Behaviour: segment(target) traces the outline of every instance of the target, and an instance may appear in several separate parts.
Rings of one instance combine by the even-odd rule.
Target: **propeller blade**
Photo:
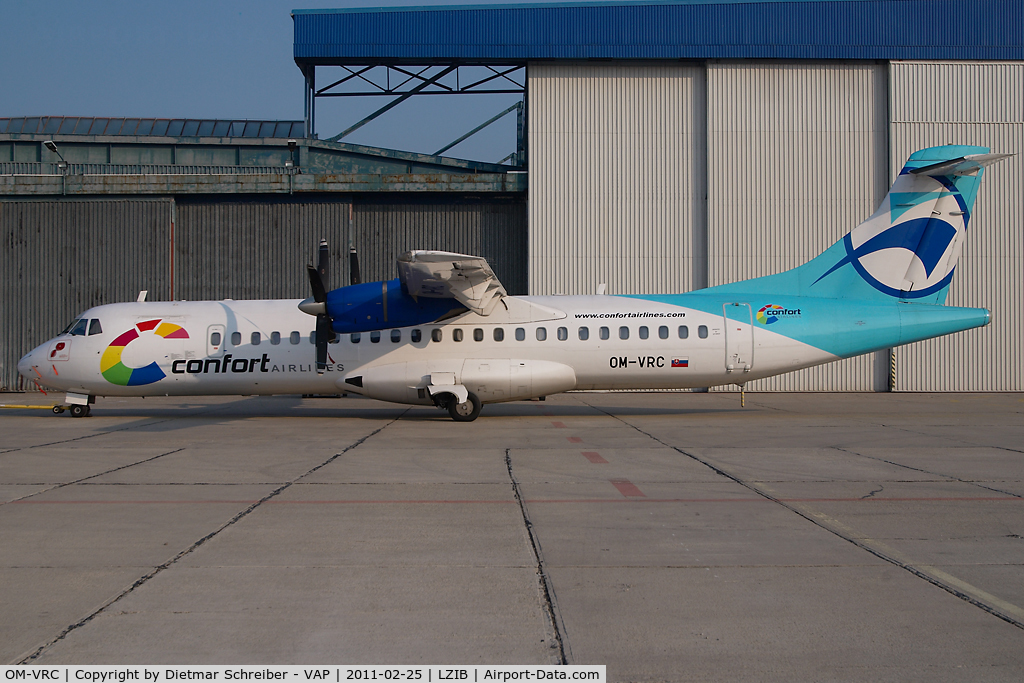
[[[327,345],[331,335],[331,326],[330,319],[325,315],[318,315],[316,321],[316,362],[318,374],[323,374],[326,370],[328,351]]]
[[[329,275],[329,266],[330,254],[328,244],[326,239],[321,239],[318,252],[318,262],[317,269],[319,273],[322,284],[325,286],[329,285],[330,280]]]
[[[326,301],[326,291],[319,271],[311,265],[307,265],[307,270],[314,301],[321,303]]]
[[[361,283],[361,278],[357,253],[355,248],[351,246],[349,253],[350,277],[350,285],[356,285]]]

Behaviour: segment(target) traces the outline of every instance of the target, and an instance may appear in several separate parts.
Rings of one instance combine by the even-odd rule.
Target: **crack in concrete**
[[[919,567],[895,556],[899,552],[891,549],[887,552],[858,538],[856,533],[851,528],[839,529],[837,525],[846,526],[836,520],[828,525],[811,512],[802,510],[796,504],[791,504],[689,452],[666,442],[621,418],[599,407],[590,406],[655,441],[697,462],[724,477],[762,497],[783,507],[827,532],[832,534],[884,561],[904,570],[998,618],[1024,631],[1024,610],[972,586],[932,566],[923,565]],[[958,588],[955,583],[984,597],[976,597]]]
[[[515,499],[518,504],[536,563],[535,567],[543,600],[545,613],[557,647],[557,664],[567,665],[572,659],[571,651],[557,604],[553,587],[547,574],[541,551],[539,539],[535,535],[526,505],[521,495],[519,484],[514,475],[511,460],[511,448],[505,448],[505,461]]]
[[[38,647],[35,651],[19,660],[16,664],[28,664],[34,661],[48,649],[65,638],[72,632],[93,620],[108,608],[206,543],[256,510],[259,506],[282,493],[298,481],[328,465],[396,422],[409,411],[407,410],[397,417],[362,437],[321,463],[288,481],[235,515],[215,530],[207,534],[170,559],[139,578],[135,582],[82,619],[66,627],[55,637]]]
[[[893,466],[939,477],[946,481],[954,481],[967,484],[998,493],[1017,498],[1024,498],[1021,494],[1019,494],[985,485],[975,480],[967,480],[959,477],[912,466],[878,457],[869,455],[838,446],[832,446],[835,450],[878,462],[882,462]],[[914,480],[910,480],[906,483],[918,483]],[[1004,449],[1013,452],[1017,452],[1010,449]]]
[[[878,493],[882,492],[885,487],[880,485],[878,488],[871,491],[867,494],[861,497],[861,500],[871,499]]]

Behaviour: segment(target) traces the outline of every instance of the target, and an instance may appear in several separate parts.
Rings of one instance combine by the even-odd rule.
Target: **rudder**
[[[987,147],[947,145],[916,151],[908,160],[877,210],[841,240],[807,263],[784,273],[713,288],[717,290],[756,291],[839,299],[898,300],[937,304],[944,302],[963,243],[984,168],[1008,156],[1004,154],[990,154]]]

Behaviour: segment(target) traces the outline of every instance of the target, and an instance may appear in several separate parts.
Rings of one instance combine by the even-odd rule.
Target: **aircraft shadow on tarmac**
[[[137,399],[112,403],[101,400],[93,409],[89,424],[95,425],[97,418],[138,418],[131,422],[119,421],[97,427],[98,432],[116,432],[126,430],[159,432],[186,429],[199,424],[207,425],[229,423],[240,419],[289,417],[335,419],[341,418],[384,421],[397,419],[424,422],[449,421],[448,412],[429,406],[409,406],[381,403],[357,396],[330,397],[274,396],[270,397],[241,397],[227,402],[209,403],[184,400],[170,405]],[[584,403],[569,405],[535,401],[519,401],[487,405],[482,416],[485,424],[511,418],[604,417],[608,415],[627,417],[718,415],[759,412],[756,407],[741,408],[737,407],[700,408],[675,406],[631,406],[610,404],[595,406]],[[44,419],[73,419],[39,411],[25,411]]]

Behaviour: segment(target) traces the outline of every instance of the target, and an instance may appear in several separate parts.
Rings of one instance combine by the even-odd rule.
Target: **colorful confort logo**
[[[112,384],[124,386],[137,386],[155,383],[166,376],[155,361],[143,367],[131,368],[122,363],[122,354],[126,346],[140,337],[140,333],[151,333],[166,339],[188,339],[189,335],[185,329],[178,325],[156,319],[138,323],[131,329],[117,337],[105,350],[101,358],[100,367],[103,377]]]
[[[781,306],[770,304],[764,306],[757,311],[756,316],[757,322],[766,325],[774,324],[783,318],[796,317],[801,317],[801,309],[787,309]]]
[[[768,325],[779,321],[778,313],[784,310],[781,306],[773,305],[768,304],[759,309],[756,314],[756,318],[759,323]]]

